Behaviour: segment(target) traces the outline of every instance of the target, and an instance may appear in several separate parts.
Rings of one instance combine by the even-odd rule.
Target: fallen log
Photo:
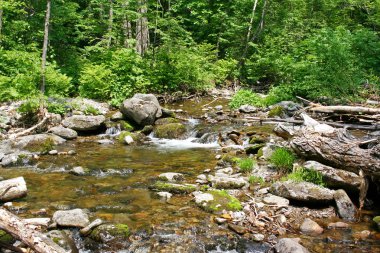
[[[289,135],[293,135],[293,139],[290,142],[291,147],[297,154],[310,160],[315,160],[324,164],[337,168],[339,168],[359,174],[362,171],[365,175],[380,179],[380,144],[375,145],[373,148],[369,149],[362,148],[361,146],[363,142],[353,137],[344,129],[337,129],[317,122],[305,114],[300,115],[304,118],[305,127],[298,130],[289,129]],[[282,126],[281,131],[286,130],[286,127]]]
[[[23,197],[27,195],[27,190],[26,183],[23,177],[18,177],[12,179],[0,181],[0,201],[4,202]]]
[[[15,238],[21,241],[36,252],[39,253],[67,253],[65,250],[56,244],[49,238],[40,232],[35,230],[35,226],[28,224],[21,219],[16,216],[3,208],[0,208],[0,229],[5,231],[10,234]]]
[[[368,114],[372,115],[376,114],[380,114],[380,109],[378,108],[372,108],[360,106],[330,106],[314,105],[310,107],[309,106],[308,111],[320,113],[340,113],[361,114]]]

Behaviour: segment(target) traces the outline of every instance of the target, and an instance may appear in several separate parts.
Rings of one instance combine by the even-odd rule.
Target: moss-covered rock
[[[237,211],[242,210],[242,206],[239,200],[236,198],[228,194],[228,192],[223,190],[211,190],[204,193],[200,193],[194,194],[195,196],[195,201],[198,206],[206,211],[213,213],[218,213],[224,210],[231,211]]]
[[[13,244],[15,241],[15,239],[9,234],[2,230],[0,230],[0,244],[4,244],[9,245]]]
[[[373,218],[373,220],[376,224],[379,231],[380,229],[380,216],[377,216]]]
[[[128,242],[128,238],[130,234],[130,230],[127,224],[102,224],[94,229],[89,236],[91,239],[97,242],[102,243],[117,243],[117,242],[121,243]]]
[[[261,144],[255,144],[250,146],[245,149],[246,154],[258,154],[259,150],[265,146],[265,144],[263,143]]]
[[[135,128],[130,122],[124,120],[120,120],[122,121],[119,121],[121,129],[121,130],[131,132],[136,129]]]
[[[275,106],[269,111],[268,116],[269,117],[281,117],[285,115],[285,111],[283,107],[281,106]]]
[[[266,142],[266,139],[262,136],[252,136],[249,141],[249,144],[261,144]]]
[[[150,187],[153,190],[158,191],[169,192],[179,194],[188,194],[197,190],[197,189],[196,185],[190,184],[178,184],[166,182],[158,181],[155,184]]]
[[[155,136],[159,138],[172,139],[177,139],[181,137],[186,131],[186,127],[183,124],[179,123],[170,123],[168,124],[162,125],[158,125],[155,129]]]
[[[155,125],[164,125],[174,123],[180,123],[180,120],[179,120],[175,118],[169,117],[167,118],[162,118],[158,119],[155,121]]]

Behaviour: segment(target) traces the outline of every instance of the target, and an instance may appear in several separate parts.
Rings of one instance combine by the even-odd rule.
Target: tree
[[[138,0],[138,11],[139,17],[137,21],[136,28],[136,50],[138,54],[143,55],[144,55],[148,48],[149,44],[149,32],[148,28],[147,9],[147,1],[145,0]]]
[[[49,34],[49,28],[51,9],[51,0],[47,0],[46,11],[45,21],[44,30],[44,35],[42,52],[41,71],[42,82],[41,83],[40,90],[43,95],[45,93],[46,83],[45,84],[46,80],[46,62],[48,46]]]

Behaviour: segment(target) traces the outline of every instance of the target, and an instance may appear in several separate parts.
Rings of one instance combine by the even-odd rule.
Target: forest
[[[0,0],[0,98],[2,102],[41,96],[41,90],[45,96],[68,97],[78,96],[106,101],[116,106],[124,99],[138,92],[168,93],[177,92],[202,93],[213,87],[244,87],[251,90],[269,92],[268,98],[259,103],[270,104],[300,96],[308,99],[346,102],[376,96],[379,88],[380,62],[380,42],[379,37],[380,15],[380,2],[376,0],[235,0],[212,0],[159,0],[155,1],[135,0]]]

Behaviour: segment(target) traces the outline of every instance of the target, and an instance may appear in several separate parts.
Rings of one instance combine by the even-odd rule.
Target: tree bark
[[[130,22],[126,13],[127,9],[129,4],[127,0],[124,5],[123,25],[124,37],[124,47],[128,48],[130,47],[129,42],[130,39],[132,39],[132,27],[131,22]]]
[[[110,48],[112,42],[112,38],[113,22],[113,0],[109,0],[110,7],[109,8],[109,14],[108,31],[108,36],[107,47]]]
[[[46,14],[45,19],[44,38],[43,42],[42,57],[41,74],[42,80],[40,88],[41,93],[44,94],[45,92],[46,82],[45,78],[46,64],[47,52],[48,48],[49,30],[50,17],[51,9],[51,0],[47,0]]]
[[[139,3],[139,7],[138,12],[140,16],[138,20],[137,19],[136,30],[136,50],[138,54],[143,55],[144,55],[148,48],[149,44],[149,35],[148,24],[148,20],[146,16],[147,12],[147,8],[146,4],[147,4],[146,0],[139,0],[138,5]]]
[[[21,219],[14,215],[8,211],[0,207],[0,228],[10,234],[14,237],[18,239],[27,245],[37,253],[65,253],[67,252],[52,241],[52,240],[41,233],[35,230],[35,225],[29,225]]]
[[[8,180],[0,181],[0,201],[4,202],[23,197],[27,195],[27,190],[26,183],[23,177],[19,177],[17,178],[10,179]]]
[[[0,45],[2,42],[2,35],[3,19],[3,13],[2,0],[0,0]]]
[[[373,108],[357,106],[324,106],[316,105],[308,109],[309,111],[321,113],[344,113],[363,114],[367,114],[371,115],[380,114],[380,109],[378,108]]]

